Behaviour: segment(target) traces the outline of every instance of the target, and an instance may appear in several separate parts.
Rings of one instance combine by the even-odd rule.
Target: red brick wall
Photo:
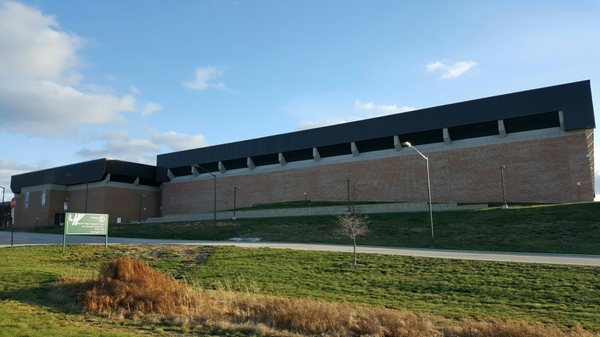
[[[63,203],[67,193],[66,191],[46,188],[46,202],[43,207],[41,203],[41,196],[44,189],[29,191],[29,204],[27,208],[25,208],[25,198],[26,192],[15,195],[16,206],[15,209],[15,227],[34,227],[36,223],[40,226],[42,226],[54,224],[54,217],[56,213],[64,212],[63,209]]]
[[[592,201],[594,192],[587,150],[588,146],[585,131],[568,133],[555,137],[440,151],[424,152],[430,159],[432,201],[479,202],[502,202],[500,165],[505,164],[505,183],[508,202],[543,202],[554,203],[579,201],[579,190],[583,201]],[[305,191],[310,200],[347,200],[346,179],[351,179],[351,198],[361,201],[373,200],[386,201],[426,201],[427,195],[425,160],[410,149],[403,149],[398,156],[369,160],[358,160],[335,164],[316,163],[304,168],[279,170],[261,173],[257,169],[242,175],[217,174],[217,210],[233,208],[233,186],[239,187],[237,202],[238,208],[260,203],[301,200]],[[162,199],[163,215],[208,212],[213,210],[213,179],[200,179],[183,182],[172,182],[163,184]],[[581,184],[580,190],[577,185],[578,180]]]
[[[159,215],[160,191],[142,189],[134,187],[100,186],[89,185],[87,213],[109,213],[109,223],[114,224],[117,217],[121,217],[123,222],[138,221],[139,215],[143,221],[149,217],[155,217]],[[65,198],[69,198],[69,212],[85,212],[85,184],[75,188],[71,187],[69,191],[58,189],[46,189],[46,203],[44,207],[41,206],[41,194],[44,187],[40,187],[29,192],[29,208],[24,207],[25,192],[15,195],[16,204],[15,213],[15,227],[32,227],[36,225],[36,217],[39,226],[54,225],[55,214],[64,212],[63,205]],[[140,213],[140,195],[145,195],[142,202],[142,209]]]
[[[157,217],[159,213],[160,192],[112,187],[107,187],[104,192],[106,212],[110,215],[109,223],[116,223],[116,218],[121,217],[123,222],[138,221],[140,216],[142,221],[149,217]],[[146,197],[139,198],[142,194]],[[141,212],[140,209],[140,199],[141,201]]]
[[[88,188],[87,205],[87,213],[104,213],[105,206],[104,197],[105,192],[104,191],[105,187],[100,187],[92,186]],[[82,185],[83,188],[79,188],[76,190],[70,190],[68,194],[69,202],[69,212],[85,212],[85,208],[86,192],[85,185]]]
[[[29,200],[27,208],[26,205],[26,193],[18,194],[15,195],[15,200],[16,204],[15,211],[15,227],[20,223],[26,222],[31,226],[35,226],[36,222],[36,218],[40,221],[46,222],[48,217],[48,213],[47,209],[43,209],[40,203],[40,199],[41,191],[33,191],[29,193]]]

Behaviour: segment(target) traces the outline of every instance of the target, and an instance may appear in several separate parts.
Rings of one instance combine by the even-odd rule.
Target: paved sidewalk
[[[361,253],[423,257],[490,261],[507,262],[553,264],[589,266],[600,267],[600,255],[565,254],[529,253],[493,252],[485,251],[469,251],[426,249],[416,249],[385,247],[359,246],[357,251]],[[115,238],[109,237],[109,243],[162,244],[197,245],[226,246],[233,246],[250,248],[269,247],[269,248],[303,250],[345,252],[352,252],[352,246],[346,245],[289,243],[259,242],[208,241],[166,240],[127,238]],[[63,236],[58,234],[50,234],[19,232],[14,232],[14,245],[62,244]],[[67,243],[104,243],[104,237],[76,236],[68,236]],[[10,232],[0,230],[0,247],[10,247]]]

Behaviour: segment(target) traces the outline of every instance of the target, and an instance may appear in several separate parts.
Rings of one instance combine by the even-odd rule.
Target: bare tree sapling
[[[366,216],[354,214],[344,214],[337,217],[338,227],[335,233],[342,236],[349,238],[353,241],[353,247],[354,259],[353,266],[357,266],[357,255],[356,251],[357,241],[357,237],[366,235],[368,232],[368,219]]]

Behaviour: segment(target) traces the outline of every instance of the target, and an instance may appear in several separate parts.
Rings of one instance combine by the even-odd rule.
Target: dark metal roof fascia
[[[151,165],[142,164],[123,161],[117,160],[107,160],[107,166],[106,173],[110,173],[117,174],[125,176],[133,177],[137,177],[154,181],[156,177],[156,167]]]
[[[106,170],[106,158],[89,161],[52,168],[11,176],[11,189],[13,193],[20,193],[23,187],[42,185],[47,184],[70,185],[101,180]]]
[[[94,182],[104,179],[107,173],[111,173],[134,177],[138,177],[154,181],[156,178],[156,168],[153,166],[116,160],[109,160],[104,158],[37,171],[11,176],[11,189],[13,193],[20,193],[22,188],[25,187],[48,184],[65,185],[73,185]]]
[[[341,124],[225,144],[158,155],[157,160],[158,171],[157,180],[164,181],[166,177],[166,168],[171,168],[254,156],[350,142],[382,137],[412,133],[524,116],[556,111],[563,111],[565,130],[595,128],[590,81],[582,81],[490,97],[418,110],[375,118]]]

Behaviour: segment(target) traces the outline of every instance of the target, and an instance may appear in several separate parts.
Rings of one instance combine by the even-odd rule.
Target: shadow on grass
[[[13,300],[36,306],[42,306],[53,313],[72,314],[83,313],[83,308],[78,301],[79,294],[82,290],[83,282],[73,283],[62,283],[59,281],[51,284],[35,287],[24,287],[10,291],[0,292],[0,300]]]

